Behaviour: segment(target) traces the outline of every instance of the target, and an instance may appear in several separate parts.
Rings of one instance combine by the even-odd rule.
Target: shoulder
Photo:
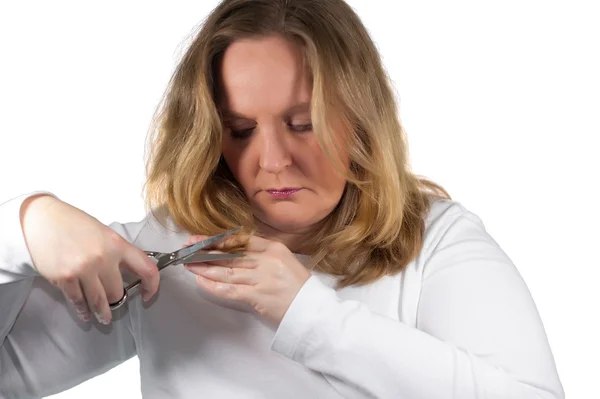
[[[425,225],[424,244],[424,248],[431,245],[435,240],[440,238],[452,225],[464,218],[469,218],[481,223],[480,219],[466,208],[463,204],[455,200],[436,198],[431,198],[430,207],[424,218]]]
[[[482,219],[458,201],[443,199],[434,199],[431,204],[430,208],[425,218],[425,229],[423,245],[420,257],[424,265],[423,274],[427,275],[433,273],[434,269],[452,264],[461,263],[474,258],[493,260],[500,260],[504,263],[511,263],[507,256],[487,230]]]
[[[171,251],[186,242],[189,237],[189,233],[183,230],[173,222],[173,220],[164,214],[162,210],[158,209],[148,213],[140,220],[126,223],[114,222],[108,226],[140,249],[159,251]]]

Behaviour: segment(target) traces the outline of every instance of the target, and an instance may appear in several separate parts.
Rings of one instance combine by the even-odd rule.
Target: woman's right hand
[[[63,291],[66,297],[74,306],[80,318],[85,321],[89,320],[92,311],[100,323],[107,324],[113,319],[109,304],[116,302],[123,296],[123,283],[120,267],[127,269],[142,279],[143,297],[145,302],[157,292],[159,281],[159,274],[156,266],[143,251],[135,247],[117,233],[86,213],[54,197],[47,195],[29,197],[21,206],[21,223],[27,246],[35,267],[40,274]]]

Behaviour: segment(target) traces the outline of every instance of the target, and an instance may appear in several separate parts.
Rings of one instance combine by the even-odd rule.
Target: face
[[[310,111],[311,89],[308,76],[302,68],[300,49],[294,44],[280,37],[239,40],[230,45],[224,54],[221,70],[222,109],[224,116],[223,156],[232,173],[243,188],[250,203],[259,227],[266,234],[285,242],[292,236],[309,233],[312,227],[328,215],[338,203],[342,195],[346,181],[345,175],[339,173],[318,145],[313,132]],[[343,154],[340,169],[344,174],[347,170],[349,163],[347,155]],[[338,140],[343,140],[340,132],[336,132]]]

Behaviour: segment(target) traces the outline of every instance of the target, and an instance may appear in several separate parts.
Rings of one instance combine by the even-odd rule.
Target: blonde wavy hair
[[[451,198],[441,186],[411,173],[405,133],[400,121],[391,83],[383,67],[379,54],[366,29],[351,7],[342,0],[223,0],[210,14],[194,37],[175,70],[155,117],[149,138],[150,150],[147,162],[147,179],[144,186],[147,209],[163,222],[168,217],[179,227],[192,234],[213,234],[241,225],[247,232],[255,230],[254,219],[245,195],[221,156],[223,125],[218,103],[220,62],[227,46],[237,39],[280,35],[297,43],[303,51],[304,60],[312,81],[311,116],[317,140],[331,160],[338,159],[339,149],[332,133],[333,115],[341,117],[343,128],[350,132],[348,146],[350,166],[346,187],[339,204],[321,225],[305,248],[311,255],[311,269],[339,277],[338,288],[372,282],[383,276],[399,273],[420,251],[423,245],[424,221],[432,197]]]

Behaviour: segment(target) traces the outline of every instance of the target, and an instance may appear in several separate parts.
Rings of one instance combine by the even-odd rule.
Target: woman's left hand
[[[284,244],[254,236],[250,236],[245,256],[240,258],[201,263],[185,264],[186,268],[197,275],[196,280],[200,287],[218,297],[228,299],[245,302],[251,305],[259,314],[278,325],[284,316],[299,290],[311,276],[310,272],[302,265]],[[206,238],[206,236],[197,235],[190,237],[188,245],[193,244]]]

